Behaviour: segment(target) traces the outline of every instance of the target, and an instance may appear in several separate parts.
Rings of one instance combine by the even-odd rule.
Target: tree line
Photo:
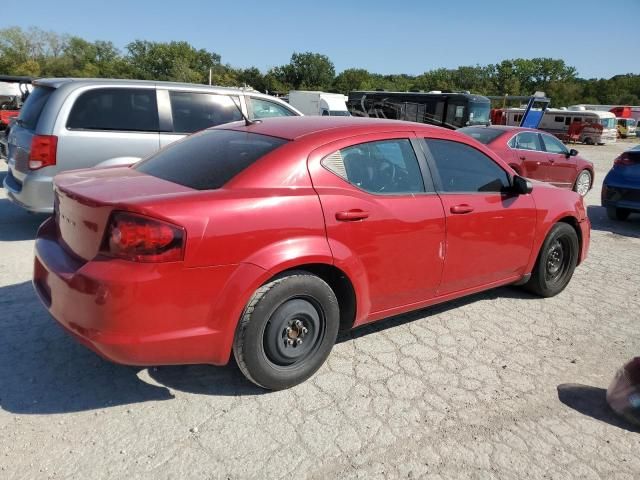
[[[631,73],[618,75],[608,79],[580,79],[575,68],[566,64],[563,60],[550,58],[512,59],[489,65],[462,66],[454,69],[441,68],[427,71],[419,75],[396,74],[388,75],[373,73],[361,68],[350,68],[336,74],[334,65],[326,55],[310,52],[294,52],[288,64],[274,67],[263,73],[257,68],[235,68],[229,64],[223,64],[219,54],[203,49],[197,49],[185,41],[157,42],[137,40],[131,42],[121,51],[110,41],[88,41],[79,37],[47,31],[33,27],[26,29],[11,27],[0,30],[0,74],[42,77],[86,77],[148,79],[197,83],[208,83],[210,70],[212,84],[224,86],[251,86],[257,90],[270,93],[287,92],[291,89],[312,89],[344,93],[354,90],[428,91],[433,90],[469,91],[473,93],[492,96],[519,95],[527,96],[538,90],[544,91],[552,100],[552,106],[564,106],[578,103],[640,105],[640,75]]]

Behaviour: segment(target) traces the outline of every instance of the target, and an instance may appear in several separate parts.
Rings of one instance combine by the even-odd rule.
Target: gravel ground
[[[237,367],[186,366],[139,369],[112,365],[77,344],[56,326],[34,295],[30,282],[34,233],[42,218],[28,215],[10,204],[0,188],[0,479],[79,478],[259,478],[340,479],[361,478],[479,478],[640,479],[640,433],[607,410],[604,392],[616,369],[640,351],[640,214],[625,223],[610,222],[599,204],[600,185],[616,154],[630,146],[628,142],[603,147],[579,147],[581,153],[597,165],[596,185],[587,198],[593,229],[590,255],[561,296],[541,300],[514,288],[503,288],[378,323],[343,337],[320,372],[307,383],[287,391],[268,394],[245,381]],[[7,172],[3,162],[0,178]]]

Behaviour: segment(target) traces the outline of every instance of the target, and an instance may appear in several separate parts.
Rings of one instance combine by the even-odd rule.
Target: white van
[[[330,93],[319,91],[313,91],[291,90],[288,96],[288,100],[289,104],[301,112],[305,115],[340,116],[351,116],[347,109],[346,101],[348,97],[342,94]]]
[[[615,143],[617,136],[617,124],[615,114],[605,111],[598,111],[563,109],[547,109],[538,128],[553,134],[559,138],[565,140],[569,139],[570,128],[572,124],[582,125],[578,141],[587,144],[600,144]],[[524,107],[505,109],[506,125],[519,126],[525,111]]]

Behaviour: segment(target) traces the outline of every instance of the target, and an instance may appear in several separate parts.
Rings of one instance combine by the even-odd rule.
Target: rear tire
[[[588,137],[584,139],[584,143],[588,145],[594,145],[594,142],[592,138]]]
[[[310,377],[323,365],[335,342],[339,326],[339,308],[337,298],[328,284],[318,277],[303,271],[292,271],[263,285],[253,295],[243,313],[236,332],[233,348],[235,358],[243,374],[252,382],[261,387],[271,390],[285,389],[301,383]]]
[[[560,222],[552,227],[540,250],[531,278],[525,285],[526,289],[542,297],[551,297],[560,293],[568,284],[572,276],[578,261],[579,249],[578,237],[573,227],[568,224]]]
[[[623,221],[627,220],[631,212],[627,209],[612,207],[607,207],[606,209],[607,215],[609,219],[614,220]]]

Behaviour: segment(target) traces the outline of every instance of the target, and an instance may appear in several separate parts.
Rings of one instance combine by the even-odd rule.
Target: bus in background
[[[622,117],[616,117],[618,135],[622,138],[626,138],[630,136],[635,136],[637,129],[637,122],[634,118]]]
[[[352,116],[357,116],[404,120],[441,126],[453,129],[474,125],[490,125],[490,100],[486,97],[465,92],[443,92],[439,91],[423,92],[356,91],[349,92],[347,106]]]
[[[551,133],[564,141],[572,140],[591,145],[612,143],[616,142],[617,134],[616,116],[608,111],[573,110],[566,109],[547,109],[538,128]],[[504,110],[505,125],[519,126],[525,111],[523,108],[512,108]],[[577,137],[572,136],[577,131]]]

